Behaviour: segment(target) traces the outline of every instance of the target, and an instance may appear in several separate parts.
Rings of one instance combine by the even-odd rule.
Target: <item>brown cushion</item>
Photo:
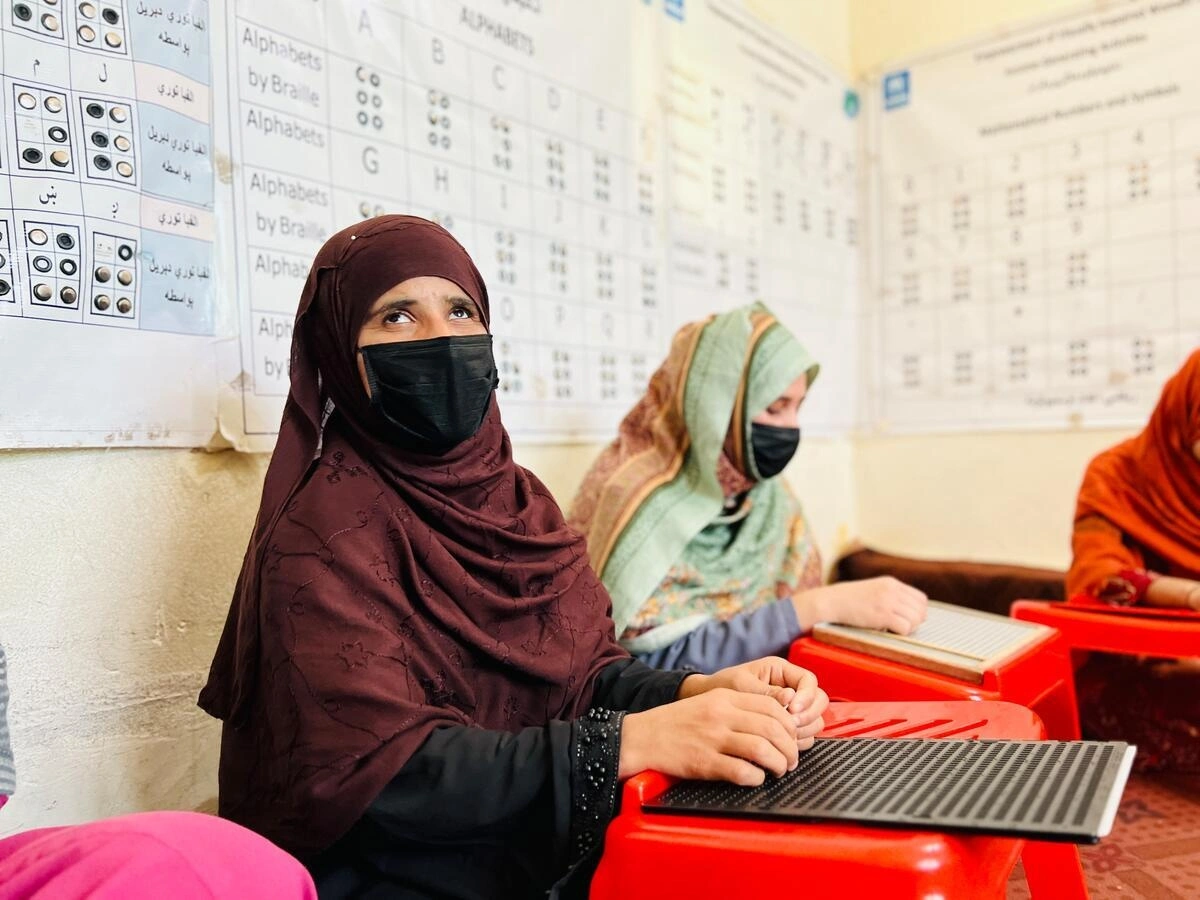
[[[1061,571],[1010,565],[957,561],[924,560],[887,554],[863,548],[840,558],[835,568],[834,581],[848,581],[890,575],[925,592],[930,598],[1007,616],[1012,601],[1019,599],[1063,600],[1065,596],[1065,573]]]

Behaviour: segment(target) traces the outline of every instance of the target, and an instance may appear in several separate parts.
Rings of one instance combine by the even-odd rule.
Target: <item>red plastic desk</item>
[[[1048,625],[1059,630],[1070,650],[1095,651],[1132,655],[1145,655],[1172,658],[1200,656],[1200,612],[1181,610],[1147,609],[1136,607],[1112,608],[1093,603],[1075,601],[1069,603],[1021,600],[1012,605],[1011,614],[1016,619]]]
[[[819,683],[832,699],[862,701],[934,700],[939,699],[1005,701],[1028,707],[1041,717],[1051,738],[1061,740],[1077,740],[1080,736],[1073,670],[1067,645],[1058,635],[1048,635],[1044,641],[984,672],[982,683],[978,684],[828,644],[811,637],[802,637],[792,644],[788,658],[793,662],[816,673]]]
[[[859,898],[1004,898],[1007,880],[1020,854],[1034,897],[1066,900],[1088,897],[1076,847],[1070,845],[848,825],[844,823],[792,823],[643,813],[640,802],[662,792],[671,782],[655,772],[632,777],[624,787],[622,810],[608,829],[604,854],[591,886],[591,900],[684,900],[791,897],[844,900]],[[942,701],[907,703],[832,703],[823,735],[847,737],[993,738],[1040,739],[1046,734],[1040,720],[1028,709],[1005,702]]]

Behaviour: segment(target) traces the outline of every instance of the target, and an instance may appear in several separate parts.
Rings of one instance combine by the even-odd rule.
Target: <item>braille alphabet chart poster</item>
[[[0,146],[0,351],[5,373],[0,382],[0,446],[116,445],[125,444],[191,446],[206,443],[216,428],[214,219],[209,36],[212,22],[204,0],[7,0],[0,9],[0,111],[5,129]]]
[[[873,405],[868,414],[883,429],[923,430],[1140,424],[1152,408],[1163,383],[1200,341],[1200,64],[1200,4],[1192,0],[1105,4],[1102,10],[1050,21],[892,69],[869,87],[872,101],[868,142],[872,155],[871,346]]]
[[[314,253],[333,231],[382,212],[411,212],[441,221],[473,254],[490,288],[502,410],[511,433],[523,440],[605,439],[644,390],[679,324],[756,299],[766,301],[822,362],[822,377],[805,405],[806,430],[842,434],[862,424],[897,431],[1120,425],[1142,422],[1164,381],[1200,338],[1200,0],[1128,0],[1033,24],[888,69],[857,92],[815,55],[787,41],[732,0],[187,0],[5,0],[0,6],[0,349],[0,446],[209,445],[217,435],[242,449],[271,449],[286,395],[293,314]]]
[[[288,388],[289,345],[295,308],[314,253],[334,230],[382,212],[411,212],[441,221],[470,250],[489,286],[503,415],[512,434],[528,440],[605,439],[643,391],[679,324],[753,300],[768,302],[826,364],[805,423],[819,432],[844,429],[853,423],[857,360],[857,282],[856,97],[832,70],[753,19],[734,0],[623,0],[586,4],[534,0],[474,0],[470,3],[333,0],[228,0],[226,19],[228,120],[233,166],[229,244],[240,307],[240,349],[225,369],[222,425],[246,447],[270,447]]]

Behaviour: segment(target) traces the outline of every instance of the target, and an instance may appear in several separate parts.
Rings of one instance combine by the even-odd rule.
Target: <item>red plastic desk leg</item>
[[[1030,892],[1033,898],[1049,898],[1053,900],[1087,900],[1089,895],[1077,848],[1074,844],[1026,841],[1022,850],[1021,856]]]

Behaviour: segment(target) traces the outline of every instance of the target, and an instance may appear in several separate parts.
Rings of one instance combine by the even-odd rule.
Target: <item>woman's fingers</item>
[[[909,634],[916,630],[925,620],[927,607],[924,600],[919,600],[907,595],[901,595],[896,598],[891,607],[888,629],[900,634]]]
[[[766,657],[729,670],[729,684],[732,689],[750,694],[764,694],[771,697],[781,706],[794,713],[802,710],[810,705],[817,689],[817,679],[813,673],[782,658],[776,657]],[[788,698],[787,689],[793,692]]]
[[[718,753],[714,753],[705,765],[705,774],[698,776],[710,780],[721,780],[747,787],[758,787],[765,781],[766,773],[763,768],[738,757]]]
[[[789,662],[784,662],[785,668],[780,670],[781,677],[785,679],[795,692],[793,697],[787,704],[783,704],[788,711],[793,714],[799,713],[811,705],[818,689],[817,677],[810,671]]]
[[[735,731],[728,734],[724,742],[719,749],[724,754],[736,757],[751,763],[777,777],[781,776],[794,767],[798,752],[795,739],[790,740],[791,759],[769,739],[760,735],[752,734],[741,731]]]

